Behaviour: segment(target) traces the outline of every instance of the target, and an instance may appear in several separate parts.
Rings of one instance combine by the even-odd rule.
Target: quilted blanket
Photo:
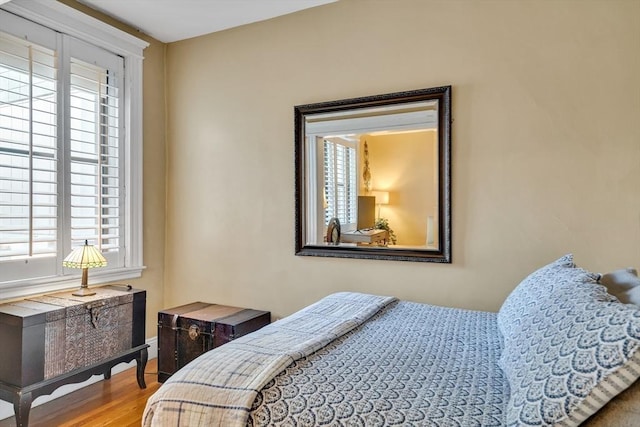
[[[503,345],[497,327],[496,314],[433,306],[402,301],[390,304],[364,324],[339,338],[317,352],[297,360],[266,385],[259,393],[250,416],[250,424],[257,426],[378,426],[485,427],[505,425],[505,409],[508,399],[508,384],[498,364]]]
[[[295,313],[256,332],[226,344],[197,358],[171,377],[148,401],[143,416],[143,426],[245,426],[249,412],[258,391],[276,375],[293,362],[314,352],[363,323],[382,308],[395,300],[395,298],[344,292],[331,295]]]

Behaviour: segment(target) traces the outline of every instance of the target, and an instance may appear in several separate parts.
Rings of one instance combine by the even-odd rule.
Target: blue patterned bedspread
[[[365,323],[316,352],[296,361],[273,379],[259,392],[249,417],[249,425],[312,426],[320,425],[371,426],[413,425],[420,426],[500,426],[505,424],[504,408],[508,399],[508,383],[497,363],[503,348],[494,313],[470,311],[405,302],[396,302],[389,305]]]

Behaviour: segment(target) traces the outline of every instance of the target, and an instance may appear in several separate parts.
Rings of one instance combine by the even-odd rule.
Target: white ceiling
[[[263,20],[332,2],[338,0],[77,0],[85,5],[102,12],[147,34],[162,42],[169,43]]]

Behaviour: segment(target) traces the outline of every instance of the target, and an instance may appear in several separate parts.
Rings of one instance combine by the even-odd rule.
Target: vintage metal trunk
[[[161,311],[158,314],[158,381],[163,382],[179,369],[189,362],[205,352],[258,329],[270,323],[270,312],[201,302],[197,302]]]
[[[117,355],[136,346],[144,344],[144,319],[137,319],[137,324],[143,326],[142,330],[134,327],[134,306],[144,316],[146,293],[142,291],[128,291],[124,288],[110,287],[96,288],[96,295],[83,297],[73,296],[71,291],[30,298],[0,305],[0,341],[3,345],[2,355],[5,363],[0,364],[0,382],[22,387],[88,366]]]

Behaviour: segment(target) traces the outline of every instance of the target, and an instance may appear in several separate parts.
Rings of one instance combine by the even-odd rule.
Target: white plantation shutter
[[[91,273],[93,278],[103,276],[103,281],[139,277],[142,268],[141,223],[141,110],[142,42],[116,30],[55,2],[11,2],[0,6],[0,16],[0,296],[18,296],[25,292],[40,292],[63,288],[67,282],[77,284],[78,270],[62,268],[63,257],[86,240],[98,247],[108,261],[108,266]],[[61,28],[83,38],[55,31],[34,21],[54,22],[54,17],[62,21]],[[94,44],[98,40],[107,40],[108,51]],[[16,11],[25,13],[30,19],[18,17]]]
[[[115,261],[108,257],[109,253],[116,254],[120,249],[121,204],[122,200],[121,158],[119,137],[122,125],[119,112],[120,100],[119,78],[122,74],[120,58],[114,57],[110,68],[94,65],[72,57],[70,64],[70,154],[71,238],[72,246],[79,246],[86,240],[92,242],[103,252],[110,262]]]
[[[57,248],[58,218],[57,181],[58,164],[57,129],[57,76],[55,51],[0,32],[0,261],[11,261],[15,266],[21,259],[55,257]],[[37,275],[55,274],[55,269],[52,260],[35,260],[29,267]]]
[[[57,52],[7,34],[1,33],[0,45],[0,260],[28,260],[39,257],[57,257],[60,252],[66,253],[87,240],[103,251],[112,265],[120,265],[122,182],[120,140],[122,122],[120,113],[123,64],[120,57],[70,38],[66,43],[69,51],[60,58],[74,54],[90,59],[91,63],[69,56],[68,81],[58,81],[58,57]],[[67,232],[59,220],[58,197],[68,202]],[[66,110],[58,109],[58,86],[65,88]],[[59,111],[63,114],[68,132],[60,133],[57,124]],[[55,275],[57,270],[55,263],[48,262],[48,267],[39,275]],[[69,174],[58,177],[61,161],[67,161]],[[63,141],[65,157],[59,155],[59,141]],[[65,236],[64,242],[58,242],[58,235]]]
[[[333,217],[337,217],[343,227],[355,227],[357,219],[357,176],[356,172],[357,164],[355,144],[340,140],[326,138],[324,142],[324,191],[325,209],[324,222],[326,226]]]

